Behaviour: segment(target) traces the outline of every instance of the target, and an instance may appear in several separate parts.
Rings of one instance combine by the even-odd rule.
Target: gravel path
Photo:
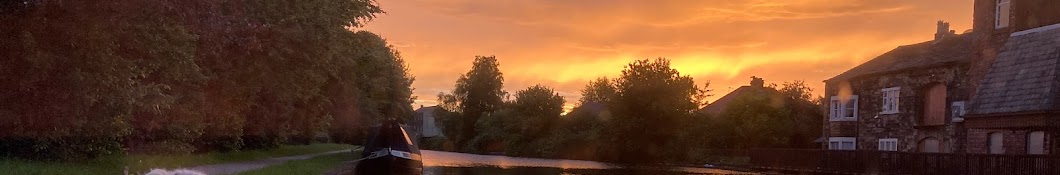
[[[254,170],[294,160],[300,160],[309,159],[318,156],[342,153],[350,153],[352,150],[339,150],[341,151],[336,151],[313,154],[295,156],[271,158],[253,161],[229,163],[209,165],[200,166],[187,168],[187,169],[196,171],[211,175],[215,175],[234,174],[246,171]]]

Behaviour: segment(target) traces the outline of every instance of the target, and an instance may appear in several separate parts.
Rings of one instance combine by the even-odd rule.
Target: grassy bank
[[[267,167],[262,169],[241,173],[238,175],[280,175],[303,174],[322,174],[331,171],[341,165],[342,162],[353,160],[360,158],[346,154],[332,154],[330,155],[320,156],[309,159],[303,160],[292,161],[277,165]]]
[[[352,148],[352,145],[336,144],[314,144],[312,145],[299,145],[283,146],[279,148],[270,150],[237,151],[227,152],[214,152],[202,154],[182,155],[134,155],[103,157],[95,160],[75,162],[61,162],[31,161],[5,158],[0,160],[0,174],[42,175],[49,174],[122,174],[127,170],[134,174],[145,172],[152,168],[173,168],[212,164],[257,160],[266,158],[299,155],[332,151]]]

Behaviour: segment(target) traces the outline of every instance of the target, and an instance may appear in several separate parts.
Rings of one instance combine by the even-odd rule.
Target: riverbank
[[[360,154],[344,153],[339,153],[337,154],[332,154],[314,157],[310,159],[289,161],[278,165],[275,165],[256,170],[240,173],[237,175],[279,175],[302,174],[324,174],[334,170],[346,163],[354,160],[360,158]]]
[[[127,173],[138,174],[143,173],[153,168],[163,168],[167,169],[205,165],[248,161],[278,157],[301,155],[352,149],[353,145],[337,144],[314,144],[312,145],[286,145],[276,149],[264,150],[220,152],[213,152],[201,154],[181,155],[131,155],[102,157],[95,160],[73,162],[61,161],[34,161],[5,158],[0,159],[0,174],[42,175],[49,174],[123,174]]]

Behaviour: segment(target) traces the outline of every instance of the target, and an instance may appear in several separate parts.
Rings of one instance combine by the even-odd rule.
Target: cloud
[[[553,87],[571,102],[576,101],[579,90],[590,80],[600,77],[617,77],[626,64],[634,60],[664,57],[672,59],[673,67],[701,82],[711,81],[718,97],[728,92],[727,88],[747,84],[750,76],[758,76],[779,84],[784,81],[803,80],[820,89],[820,82],[895,47],[931,39],[935,30],[935,20],[949,20],[955,30],[970,28],[972,3],[961,0],[916,1],[906,0],[665,0],[652,1],[632,0],[539,1],[523,0],[489,1],[463,0],[381,0],[380,4],[388,13],[367,24],[365,29],[378,33],[400,50],[417,79],[414,85],[421,100],[432,100],[438,92],[451,90],[457,77],[468,70],[475,55],[497,55],[504,73],[506,90],[513,92],[537,84]]]

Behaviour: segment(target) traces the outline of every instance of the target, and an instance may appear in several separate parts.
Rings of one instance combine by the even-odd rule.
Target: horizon
[[[751,75],[764,78],[768,85],[799,80],[806,81],[816,97],[822,94],[825,79],[830,78],[899,46],[919,43],[933,39],[937,20],[946,21],[959,34],[971,29],[972,4],[956,0],[934,1],[895,1],[811,0],[785,1],[763,0],[737,2],[729,1],[681,1],[647,2],[632,1],[544,2],[512,1],[505,2],[439,1],[382,1],[378,3],[386,12],[359,29],[377,32],[400,51],[416,80],[413,84],[416,100],[413,106],[435,106],[438,92],[450,93],[457,78],[468,71],[475,56],[497,56],[505,81],[504,91],[513,92],[538,84],[553,88],[568,101],[564,108],[569,111],[580,96],[580,90],[591,80],[601,77],[616,78],[625,65],[635,60],[663,57],[672,60],[672,66],[683,74],[692,76],[699,86],[709,81],[713,96],[706,99],[709,103],[742,86],[749,85]],[[552,9],[554,13],[534,13]]]

